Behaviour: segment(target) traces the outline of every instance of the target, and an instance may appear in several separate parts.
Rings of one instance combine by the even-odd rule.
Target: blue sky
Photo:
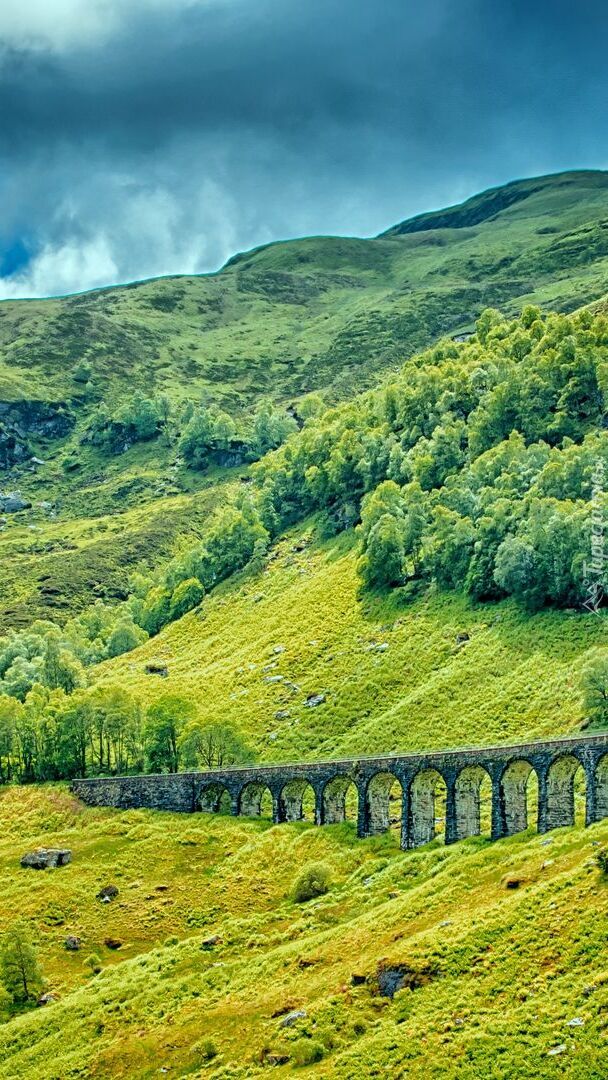
[[[572,168],[608,167],[607,74],[608,12],[600,2],[450,0],[426,0],[424,6],[404,0],[110,0],[2,0],[0,22],[0,297],[55,294],[154,275],[215,269],[233,253],[276,238],[319,233],[371,235],[415,213],[456,202],[484,188],[515,178]]]

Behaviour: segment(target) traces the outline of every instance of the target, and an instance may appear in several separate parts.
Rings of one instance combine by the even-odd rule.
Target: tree
[[[581,687],[583,694],[583,702],[585,710],[595,726],[602,727],[608,727],[608,650],[599,647],[588,650],[587,659],[581,671]]]
[[[62,689],[67,693],[71,693],[75,689],[84,685],[86,680],[82,666],[78,660],[69,652],[61,647],[59,640],[55,637],[49,636],[47,640],[42,665],[42,678],[45,685],[51,689]]]
[[[373,526],[368,537],[364,554],[357,564],[357,569],[367,587],[374,588],[392,587],[403,583],[404,574],[405,552],[403,537],[403,521],[390,514],[384,514]]]
[[[107,642],[106,651],[108,657],[113,658],[135,649],[147,639],[148,635],[146,631],[138,626],[130,619],[125,617],[119,620],[114,627]]]
[[[204,587],[200,581],[196,578],[190,577],[180,583],[174,590],[171,597],[170,610],[170,617],[172,621],[180,618],[189,611],[198,606],[203,600],[205,593]]]
[[[184,759],[188,765],[201,765],[209,769],[247,763],[254,760],[254,753],[242,734],[237,729],[225,724],[216,723],[208,725],[191,724],[184,733],[181,743]]]
[[[0,944],[0,981],[15,1002],[26,1003],[39,994],[43,986],[42,973],[35,950],[31,943],[26,926],[19,922],[6,932]]]
[[[148,709],[144,724],[144,741],[147,764],[151,771],[166,771],[173,773],[178,771],[181,758],[180,736],[187,722],[193,719],[195,711],[193,703],[189,700],[178,695],[168,694],[162,696]]]

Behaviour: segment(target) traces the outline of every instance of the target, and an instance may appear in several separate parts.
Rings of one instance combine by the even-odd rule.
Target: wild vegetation
[[[447,848],[438,840],[416,852],[400,853],[394,834],[356,841],[353,816],[343,826],[273,825],[270,820],[92,810],[77,804],[62,781],[76,775],[152,771],[492,743],[606,728],[608,671],[601,591],[594,591],[593,521],[606,512],[600,475],[608,464],[604,425],[608,346],[605,174],[579,173],[514,184],[367,241],[317,238],[274,245],[237,257],[218,275],[149,282],[62,299],[0,305],[0,456],[7,493],[20,489],[24,509],[5,511],[0,536],[5,594],[0,601],[0,1077],[45,1080],[168,1075],[243,1079],[268,1072],[349,1078],[384,1075],[453,1078],[503,1077],[568,1075],[583,1080],[603,1076],[602,1016],[607,1004],[602,929],[606,906],[606,822],[582,830],[582,796],[577,792],[577,826],[542,838],[530,832],[490,845],[486,834]],[[37,846],[71,848],[71,864],[45,873],[19,868],[20,854]]]

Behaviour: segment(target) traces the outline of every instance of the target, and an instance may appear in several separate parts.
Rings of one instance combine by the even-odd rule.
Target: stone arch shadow
[[[316,822],[317,818],[316,807],[317,802],[314,787],[307,778],[294,778],[287,781],[280,790],[278,801],[278,822],[293,822],[305,820]]]
[[[602,755],[596,765],[594,772],[595,802],[595,820],[598,821],[608,817],[608,753]]]
[[[555,758],[548,767],[546,778],[545,817],[544,825],[547,830],[575,825],[578,816],[582,822],[584,815],[583,807],[586,788],[584,766],[575,754],[564,753]]]
[[[479,765],[469,765],[462,768],[456,777],[454,787],[454,828],[453,839],[460,840],[475,836],[486,835],[490,838],[492,825],[492,779],[487,769]]]
[[[233,802],[230,793],[225,785],[218,780],[204,785],[199,792],[195,804],[195,809],[204,813],[229,814],[233,814]]]
[[[359,804],[359,793],[355,783],[351,776],[336,776],[328,781],[323,788],[321,796],[321,824],[335,824],[350,820],[357,823]]]
[[[499,797],[504,827],[502,835],[509,836],[525,831],[530,827],[538,827],[538,792],[539,778],[535,767],[525,758],[518,758],[508,763],[502,772],[499,782]]]
[[[445,779],[439,770],[432,768],[424,768],[415,774],[410,783],[409,790],[409,807],[407,837],[407,847],[414,848],[430,842],[438,835],[438,825],[446,822],[446,807],[447,787]]]
[[[238,814],[243,816],[273,819],[273,798],[269,786],[262,781],[252,780],[244,785],[239,793],[237,802]]]
[[[368,782],[365,793],[365,833],[370,836],[377,835],[387,832],[395,826],[401,829],[403,792],[403,787],[398,777],[393,773],[386,771],[382,771],[373,775]]]

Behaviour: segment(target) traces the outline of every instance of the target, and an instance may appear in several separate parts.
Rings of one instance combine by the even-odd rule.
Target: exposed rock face
[[[20,491],[12,491],[14,492],[0,493],[0,513],[14,513],[31,508],[31,502],[21,496]]]
[[[21,859],[21,866],[25,868],[40,869],[55,868],[63,866],[71,862],[72,854],[70,849],[37,849],[37,850],[26,854]]]
[[[32,457],[32,450],[28,441],[30,437],[48,439],[61,438],[68,434],[74,425],[75,418],[65,403],[56,403],[26,400],[13,402],[0,401],[0,469],[8,470],[17,464],[23,463]]]

